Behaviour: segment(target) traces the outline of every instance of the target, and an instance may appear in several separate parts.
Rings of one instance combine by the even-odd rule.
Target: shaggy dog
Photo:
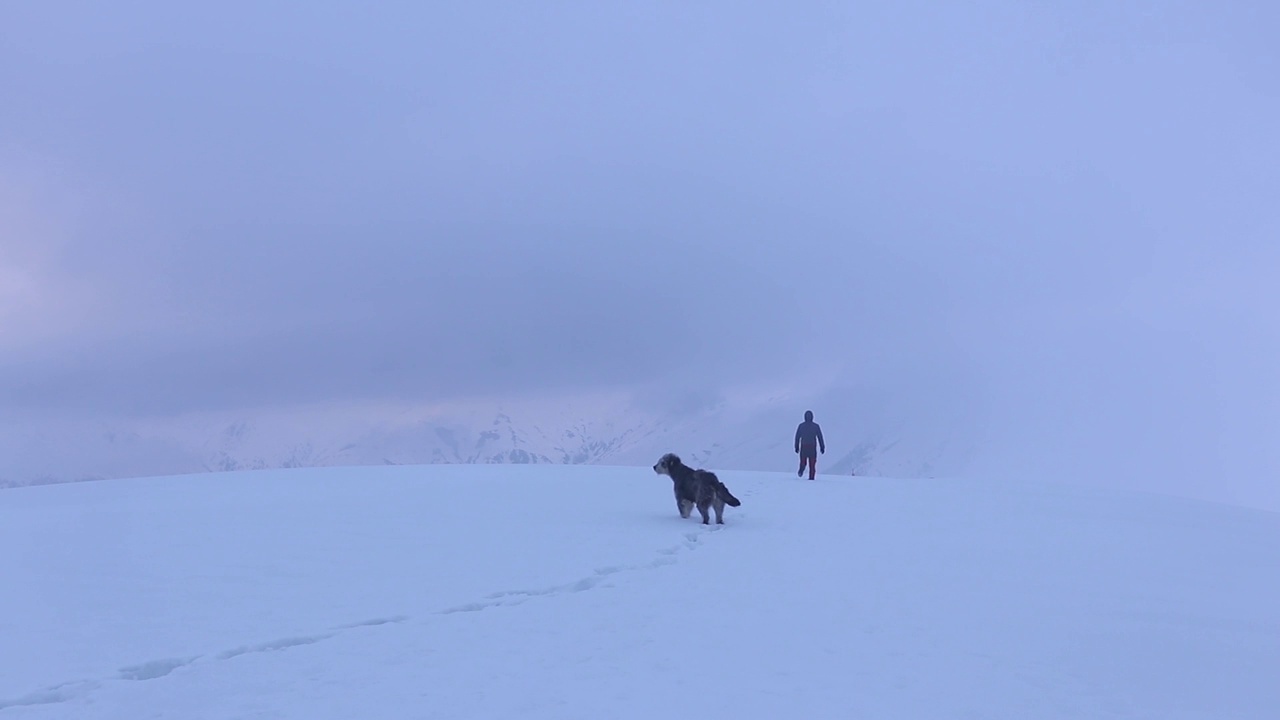
[[[653,467],[655,472],[672,478],[678,510],[682,518],[689,518],[695,504],[702,517],[703,524],[709,524],[709,509],[714,507],[717,524],[723,524],[723,510],[726,505],[738,507],[741,503],[712,472],[688,467],[673,453],[666,453]]]

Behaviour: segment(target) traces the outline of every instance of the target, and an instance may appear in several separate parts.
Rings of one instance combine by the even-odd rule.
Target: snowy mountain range
[[[664,452],[675,451],[691,463],[728,470],[783,470],[795,463],[792,434],[805,409],[815,409],[829,445],[819,464],[820,471],[918,478],[961,470],[975,439],[961,434],[958,419],[891,413],[855,393],[815,396],[781,391],[716,399],[693,408],[647,407],[630,394],[561,397],[548,399],[479,401],[442,407],[388,407],[317,411],[266,412],[247,417],[187,417],[155,421],[11,424],[0,443],[6,462],[0,462],[0,487],[121,477],[303,467],[433,464],[572,464],[649,465]]]

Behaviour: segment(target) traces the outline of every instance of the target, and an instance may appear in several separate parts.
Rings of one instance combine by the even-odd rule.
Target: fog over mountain
[[[0,476],[6,482],[180,472],[258,465],[535,459],[632,463],[667,445],[731,467],[790,466],[789,434],[805,408],[832,423],[831,471],[935,472],[1054,476],[1280,508],[1280,323],[1276,323],[1280,168],[1279,9],[1267,3],[1020,4],[749,7],[727,2],[649,6],[346,4],[324,0],[287,4],[25,3],[0,8]]]

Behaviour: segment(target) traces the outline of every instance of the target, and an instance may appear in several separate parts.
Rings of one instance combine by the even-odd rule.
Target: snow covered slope
[[[45,486],[0,491],[0,686],[0,720],[158,718],[643,718],[772,717],[837,718],[1273,718],[1280,703],[1280,515],[1191,501],[1040,485],[823,476],[813,483],[788,473],[724,472],[720,476],[743,501],[718,527],[678,518],[668,481],[646,467],[439,465],[263,471]]]
[[[805,409],[815,409],[830,445],[821,465],[832,473],[922,477],[960,471],[976,439],[959,431],[966,426],[958,417],[928,417],[884,401],[872,406],[864,394],[827,390],[822,392],[766,391],[740,393],[692,407],[673,408],[639,402],[629,393],[470,402],[438,407],[375,407],[307,409],[240,415],[71,423],[20,418],[0,425],[0,487],[93,479],[278,468],[441,463],[584,464],[647,465],[664,452],[674,450],[699,463],[737,470],[781,470],[793,463],[792,434]]]

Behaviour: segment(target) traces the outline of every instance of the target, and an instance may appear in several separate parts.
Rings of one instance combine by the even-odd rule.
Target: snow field
[[[744,506],[727,509],[724,527],[678,518],[668,480],[646,467],[447,466],[308,469],[82,483],[0,491],[0,577],[0,616],[6,641],[0,654],[0,718],[653,718],[714,717],[1269,718],[1280,705],[1280,515],[1178,499],[1031,484],[833,477],[799,481],[793,474],[720,472]]]

